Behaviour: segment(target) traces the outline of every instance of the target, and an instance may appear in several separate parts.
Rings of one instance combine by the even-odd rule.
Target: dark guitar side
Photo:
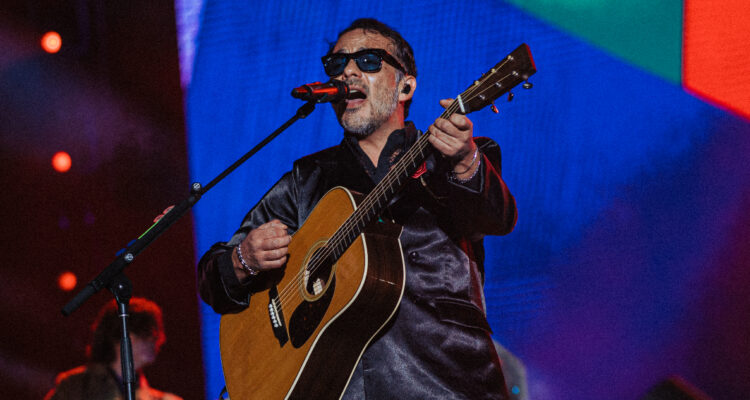
[[[331,302],[311,337],[297,348],[287,341],[283,346],[273,334],[267,306],[269,297],[268,291],[253,294],[248,308],[242,312],[222,316],[220,337],[222,361],[228,392],[232,399],[289,399],[336,398],[341,396],[362,353],[370,341],[394,314],[403,293],[404,281],[404,267],[399,238],[401,227],[393,223],[377,221],[371,224],[340,257],[335,266],[335,287],[327,287],[333,291]],[[297,273],[305,268],[304,263],[311,251],[333,234],[354,211],[356,203],[362,198],[339,186],[331,190],[323,197],[300,229],[294,234],[289,248],[290,256],[283,276],[277,285],[280,292],[289,284],[297,294],[302,290],[297,283],[291,283]],[[283,308],[284,318],[287,324],[294,308],[305,300],[298,296]]]

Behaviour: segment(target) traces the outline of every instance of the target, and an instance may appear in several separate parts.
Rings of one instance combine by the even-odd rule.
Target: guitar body
[[[304,224],[293,236],[289,248],[289,259],[277,282],[270,283],[267,290],[253,294],[248,308],[239,313],[222,315],[220,334],[221,355],[227,388],[231,399],[287,399],[338,398],[342,395],[361,356],[370,341],[394,315],[404,291],[404,264],[399,237],[401,229],[397,224],[379,221],[370,224],[334,262],[328,262],[321,254],[332,235],[355,211],[358,201],[353,193],[342,187],[337,187],[328,192],[316,206]]]

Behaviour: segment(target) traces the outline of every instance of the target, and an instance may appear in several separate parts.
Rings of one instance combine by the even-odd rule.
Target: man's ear
[[[398,99],[401,103],[411,99],[414,93],[417,86],[416,79],[414,76],[409,75],[405,75],[405,76],[401,81],[401,88],[399,92],[399,97]]]

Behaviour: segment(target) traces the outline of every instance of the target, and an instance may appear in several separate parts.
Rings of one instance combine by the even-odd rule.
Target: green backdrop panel
[[[584,39],[597,46],[604,48],[612,54],[674,83],[681,83],[682,12],[683,8],[683,0],[508,0],[508,2]]]

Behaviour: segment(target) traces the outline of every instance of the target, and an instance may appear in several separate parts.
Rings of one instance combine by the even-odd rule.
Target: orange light
[[[51,31],[44,34],[41,40],[41,45],[43,49],[47,52],[52,54],[56,53],[60,50],[62,42],[61,37],[57,32]]]
[[[77,283],[77,279],[76,275],[69,271],[65,271],[59,275],[58,280],[58,285],[61,290],[66,291],[70,291],[76,287]]]
[[[69,154],[63,151],[62,151],[55,154],[52,159],[52,165],[55,170],[62,173],[67,172],[71,168],[72,162],[71,158]]]

